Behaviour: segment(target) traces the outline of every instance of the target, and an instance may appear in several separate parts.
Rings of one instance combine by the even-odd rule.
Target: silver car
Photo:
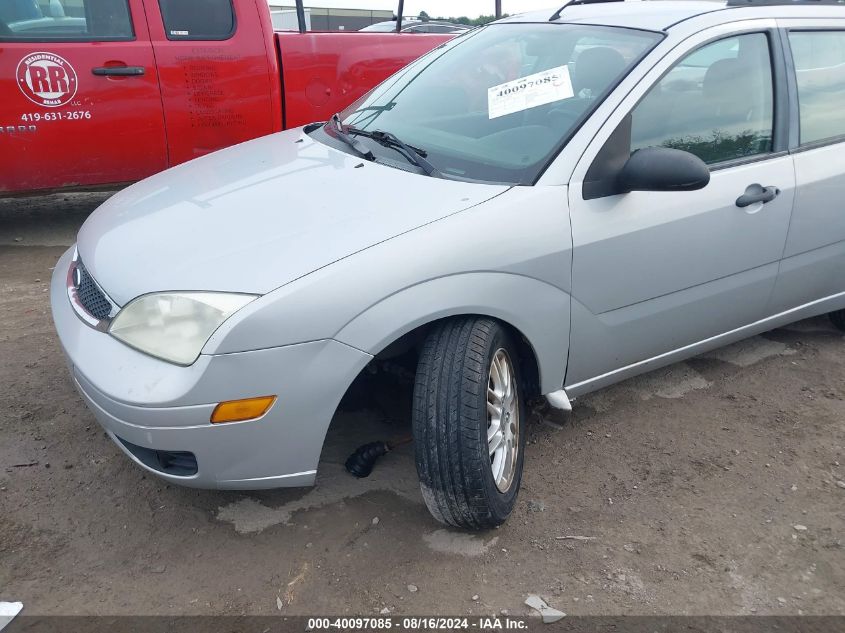
[[[439,21],[421,20],[414,18],[411,19],[405,18],[401,30],[404,33],[438,33],[442,34],[451,33],[462,33],[471,29],[472,27],[461,24]],[[385,21],[372,24],[359,30],[366,32],[391,32],[396,30],[397,26],[396,21]]]
[[[830,312],[835,325],[845,324],[845,6],[735,2],[590,3],[505,19],[448,42],[395,75],[329,121],[258,139],[176,167],[119,192],[92,214],[54,270],[52,313],[76,386],[110,437],[135,463],[173,483],[222,490],[312,485],[326,432],[339,403],[356,376],[395,357],[410,358],[416,368],[412,420],[422,497],[437,520],[459,527],[488,528],[503,523],[515,505],[525,457],[526,402],[544,396],[555,408],[568,409],[572,399],[623,379],[806,317]]]

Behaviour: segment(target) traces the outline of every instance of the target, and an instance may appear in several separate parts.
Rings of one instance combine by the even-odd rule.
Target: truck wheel
[[[833,324],[840,330],[845,331],[845,310],[840,310],[835,312],[829,313],[829,317]]]
[[[446,321],[430,333],[423,347],[416,376],[412,417],[417,467],[423,498],[432,515],[442,523],[461,528],[486,529],[501,525],[512,512],[520,485],[523,468],[526,418],[520,380],[517,350],[506,329],[495,321],[485,318],[461,318]]]

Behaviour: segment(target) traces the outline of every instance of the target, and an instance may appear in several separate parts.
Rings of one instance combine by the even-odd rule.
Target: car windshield
[[[429,161],[447,178],[514,184],[533,184],[550,159],[623,76],[660,40],[660,34],[624,28],[567,24],[505,23],[477,29],[436,49],[387,80],[339,114],[344,125],[369,131],[389,131],[407,144],[424,150]],[[376,156],[393,159],[392,150],[359,136]]]

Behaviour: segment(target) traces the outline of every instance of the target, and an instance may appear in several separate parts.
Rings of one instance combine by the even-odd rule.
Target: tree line
[[[471,26],[478,26],[486,24],[495,20],[496,19],[495,15],[482,15],[476,18],[469,18],[468,16],[450,17],[431,17],[426,11],[419,11],[419,18],[424,21],[432,20],[449,22]],[[503,17],[507,17],[508,14],[503,14]]]

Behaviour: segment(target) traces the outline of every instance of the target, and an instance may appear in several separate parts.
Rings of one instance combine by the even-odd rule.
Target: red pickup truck
[[[329,117],[397,70],[452,36],[418,34],[327,32],[274,32],[267,0],[0,0],[0,195],[128,183],[215,150],[287,128]],[[299,1],[300,31],[306,30]]]

